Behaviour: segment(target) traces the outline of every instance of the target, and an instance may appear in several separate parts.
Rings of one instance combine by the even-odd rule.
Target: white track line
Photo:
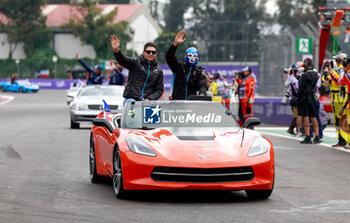
[[[5,104],[13,100],[14,100],[15,97],[13,96],[4,96],[0,95],[0,99],[5,99],[5,101],[1,102],[0,101],[0,106]]]
[[[303,139],[301,137],[300,139],[290,136],[286,136],[273,133],[265,132],[263,132],[263,134],[268,135],[270,135],[278,137],[292,139],[300,141]],[[350,150],[348,149],[341,148],[337,147],[332,147],[331,145],[323,143],[320,143],[319,145],[333,149],[342,151],[350,153]],[[288,129],[285,127],[261,127],[257,128],[254,129],[258,130],[262,130],[262,132],[265,128],[267,130],[270,129]]]

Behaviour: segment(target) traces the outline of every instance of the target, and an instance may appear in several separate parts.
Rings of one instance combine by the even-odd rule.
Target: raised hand
[[[178,32],[176,36],[173,44],[174,46],[178,46],[180,44],[185,42],[186,40],[186,38],[184,38],[185,32],[184,30],[180,30],[182,31]]]
[[[76,56],[75,56],[78,61],[80,59],[79,54],[80,53],[76,52]]]
[[[116,36],[114,34],[112,35],[111,35],[110,39],[109,39],[113,50],[116,54],[119,50],[120,44],[120,40],[118,40]]]

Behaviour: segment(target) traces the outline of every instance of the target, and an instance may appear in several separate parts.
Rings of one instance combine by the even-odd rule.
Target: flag
[[[103,103],[103,107],[104,115],[105,119],[107,115],[106,113],[111,111],[108,105],[104,99],[102,99]]]

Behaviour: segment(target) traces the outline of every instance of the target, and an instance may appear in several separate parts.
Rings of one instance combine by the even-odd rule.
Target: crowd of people
[[[306,58],[303,62],[298,62],[285,70],[287,77],[285,84],[286,92],[282,103],[287,104],[288,100],[293,112],[293,118],[287,132],[298,137],[306,137],[299,143],[309,144],[321,142],[323,137],[323,131],[329,121],[329,119],[322,103],[320,103],[320,97],[324,95],[329,95],[334,117],[334,124],[337,132],[338,142],[333,147],[343,147],[350,150],[350,136],[349,131],[350,115],[348,103],[348,99],[350,80],[350,58],[345,54],[341,52],[330,61],[326,61],[323,65],[320,74],[314,67],[313,62],[310,58]]]

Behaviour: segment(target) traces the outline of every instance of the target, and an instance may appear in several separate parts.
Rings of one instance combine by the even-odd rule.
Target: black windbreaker
[[[207,89],[205,73],[204,68],[197,66],[190,66],[182,62],[179,62],[175,56],[175,54],[177,47],[172,45],[168,50],[166,54],[166,60],[168,65],[173,73],[175,73],[175,77],[173,85],[172,100],[182,100],[186,99],[186,93],[188,98],[189,95],[196,95],[197,90],[201,94],[206,95]]]
[[[315,96],[314,98],[317,89],[316,87],[318,79],[318,73],[315,71],[311,69],[308,69],[307,71],[306,69],[299,79],[299,86],[297,94],[297,102],[307,102],[311,100],[315,100]]]
[[[163,72],[155,60],[149,63],[148,61],[144,59],[143,55],[141,55],[137,58],[130,58],[126,56],[119,50],[117,53],[113,53],[118,63],[129,70],[127,85],[126,85],[123,96],[125,98],[132,98],[136,100],[142,100],[142,93],[143,95],[143,99],[156,100],[160,98],[163,93],[164,89],[163,76]]]

